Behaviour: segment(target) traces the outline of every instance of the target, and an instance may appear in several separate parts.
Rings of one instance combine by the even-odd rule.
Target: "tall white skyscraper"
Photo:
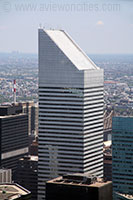
[[[78,172],[83,173],[88,172],[99,176],[103,176],[103,70],[96,66],[70,37],[67,33],[62,30],[47,30],[39,29],[39,145],[38,184],[38,200],[42,200],[45,199],[45,181],[62,174],[69,173],[74,173]]]

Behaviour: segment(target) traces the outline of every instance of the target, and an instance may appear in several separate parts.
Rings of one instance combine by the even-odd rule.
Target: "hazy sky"
[[[72,37],[82,48],[85,52],[89,54],[118,53],[122,54],[127,53],[133,53],[133,0],[75,0],[50,0],[52,1],[44,0],[0,0],[0,52],[7,52],[16,51],[33,53],[37,53],[38,49],[38,28],[40,25],[45,27],[47,29],[51,28],[58,29],[63,29],[67,31]]]

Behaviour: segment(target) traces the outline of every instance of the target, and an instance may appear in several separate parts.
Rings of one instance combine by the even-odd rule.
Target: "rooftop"
[[[126,199],[129,200],[133,200],[133,195],[128,194],[116,193],[118,196],[123,197],[123,200],[125,199],[126,200]]]
[[[20,114],[16,114],[8,115],[0,116],[0,119],[2,119],[5,118],[3,119],[8,118],[13,118],[17,116],[17,117],[20,116],[24,116],[28,114],[25,113],[18,113]]]
[[[110,140],[108,141],[106,141],[102,144],[104,144],[104,147],[110,147],[112,145],[112,141]]]
[[[86,70],[95,69],[99,69],[91,60],[80,48],[71,38],[65,31],[61,30],[44,30],[45,32],[54,42],[61,50],[69,59],[77,68],[79,70]]]
[[[69,174],[61,176],[57,178],[53,179],[49,181],[46,182],[49,183],[62,184],[71,185],[69,184],[74,185],[82,186],[93,187],[101,187],[107,184],[111,183],[111,181],[106,181],[106,182],[101,178],[99,178],[95,176],[89,174],[85,174],[77,173],[75,174]]]
[[[14,200],[20,198],[21,196],[25,196],[30,194],[30,191],[29,191],[17,184],[1,184],[0,187],[0,200],[6,200],[6,199],[10,200]]]
[[[31,156],[25,156],[22,158],[19,159],[21,160],[25,160],[34,161],[38,161],[38,156],[34,156],[30,155]]]
[[[11,169],[9,169],[1,168],[0,170],[0,174],[2,172],[11,171]]]

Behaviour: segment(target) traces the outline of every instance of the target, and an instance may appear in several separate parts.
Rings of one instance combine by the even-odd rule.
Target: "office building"
[[[103,130],[104,137],[104,141],[108,141],[112,140],[112,117],[114,114],[114,110],[112,108],[108,107],[106,107],[104,111],[104,132]]]
[[[28,135],[35,134],[33,135],[38,135],[38,104],[33,102],[34,101],[29,101],[25,102],[18,102],[12,103],[12,107],[16,108],[14,109],[21,108],[22,111],[20,112],[27,113],[28,117]]]
[[[38,137],[36,137],[34,141],[33,139],[33,142],[30,144],[29,149],[29,154],[33,156],[38,156]]]
[[[11,114],[15,114],[26,113],[28,116],[28,135],[33,135],[33,134],[37,136],[38,134],[38,104],[33,102],[34,101],[29,101],[25,102],[17,102],[6,105],[2,105],[0,107],[1,108],[3,109],[0,109],[0,115],[10,115],[11,112]],[[5,108],[3,107],[5,106]],[[7,108],[8,106],[8,110]]]
[[[133,117],[122,117],[118,116],[120,117],[113,117],[112,136],[112,171],[113,189],[114,199],[119,199],[116,194],[118,193],[123,194],[126,196],[131,195],[133,195]]]
[[[112,181],[112,143],[111,141],[108,141],[104,142],[103,148],[104,147],[103,151],[104,157],[104,179],[108,181]]]
[[[112,140],[112,129],[106,129],[108,130],[104,130],[103,135],[104,133],[104,140],[105,142],[108,141]]]
[[[37,171],[38,165],[38,156],[26,156],[20,159],[19,160],[16,172],[16,178],[15,182],[16,182],[22,186],[30,191],[31,193],[32,200],[37,200],[37,181],[38,175]]]
[[[15,107],[9,105],[7,106],[0,106],[0,166],[1,168],[5,167],[4,168],[12,169],[13,175],[14,177],[14,173],[16,169],[18,160],[20,158],[28,153],[28,117],[26,113],[22,113],[20,112],[21,108],[19,109],[15,109]]]
[[[103,70],[96,66],[87,56],[75,43],[65,31],[61,30],[47,30],[39,29],[39,145],[38,184],[38,199],[40,200],[45,199],[45,181],[66,173],[84,173],[88,172],[103,177]]]
[[[36,103],[37,104],[33,103],[35,104],[31,107],[31,134],[35,134],[33,135],[38,136],[38,104]]]
[[[59,177],[52,180],[46,182],[46,200],[91,200],[112,200],[112,182],[110,181],[107,182],[103,181],[103,179],[87,174],[69,174],[67,175],[62,176],[64,177]]]
[[[13,183],[11,184],[0,184],[0,200],[31,200],[31,195],[30,191],[29,191],[26,189],[17,184]]]
[[[7,183],[12,183],[12,170],[10,169],[6,169],[2,168],[4,169],[0,169],[0,184]]]

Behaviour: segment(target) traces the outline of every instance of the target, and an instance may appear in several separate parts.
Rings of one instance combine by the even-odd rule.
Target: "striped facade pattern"
[[[18,160],[23,156],[27,154],[28,154],[28,116],[25,114],[16,114],[18,115],[2,116],[1,115],[0,122],[0,165],[1,167],[10,168],[13,170],[13,174],[16,169]]]
[[[73,173],[78,172],[82,173],[87,172],[94,174],[98,176],[103,176],[103,154],[102,150],[103,136],[103,86],[93,88],[78,88],[40,87],[39,90],[39,157],[39,183],[40,193],[45,191],[44,180],[48,180],[59,175],[62,175],[66,173]]]

